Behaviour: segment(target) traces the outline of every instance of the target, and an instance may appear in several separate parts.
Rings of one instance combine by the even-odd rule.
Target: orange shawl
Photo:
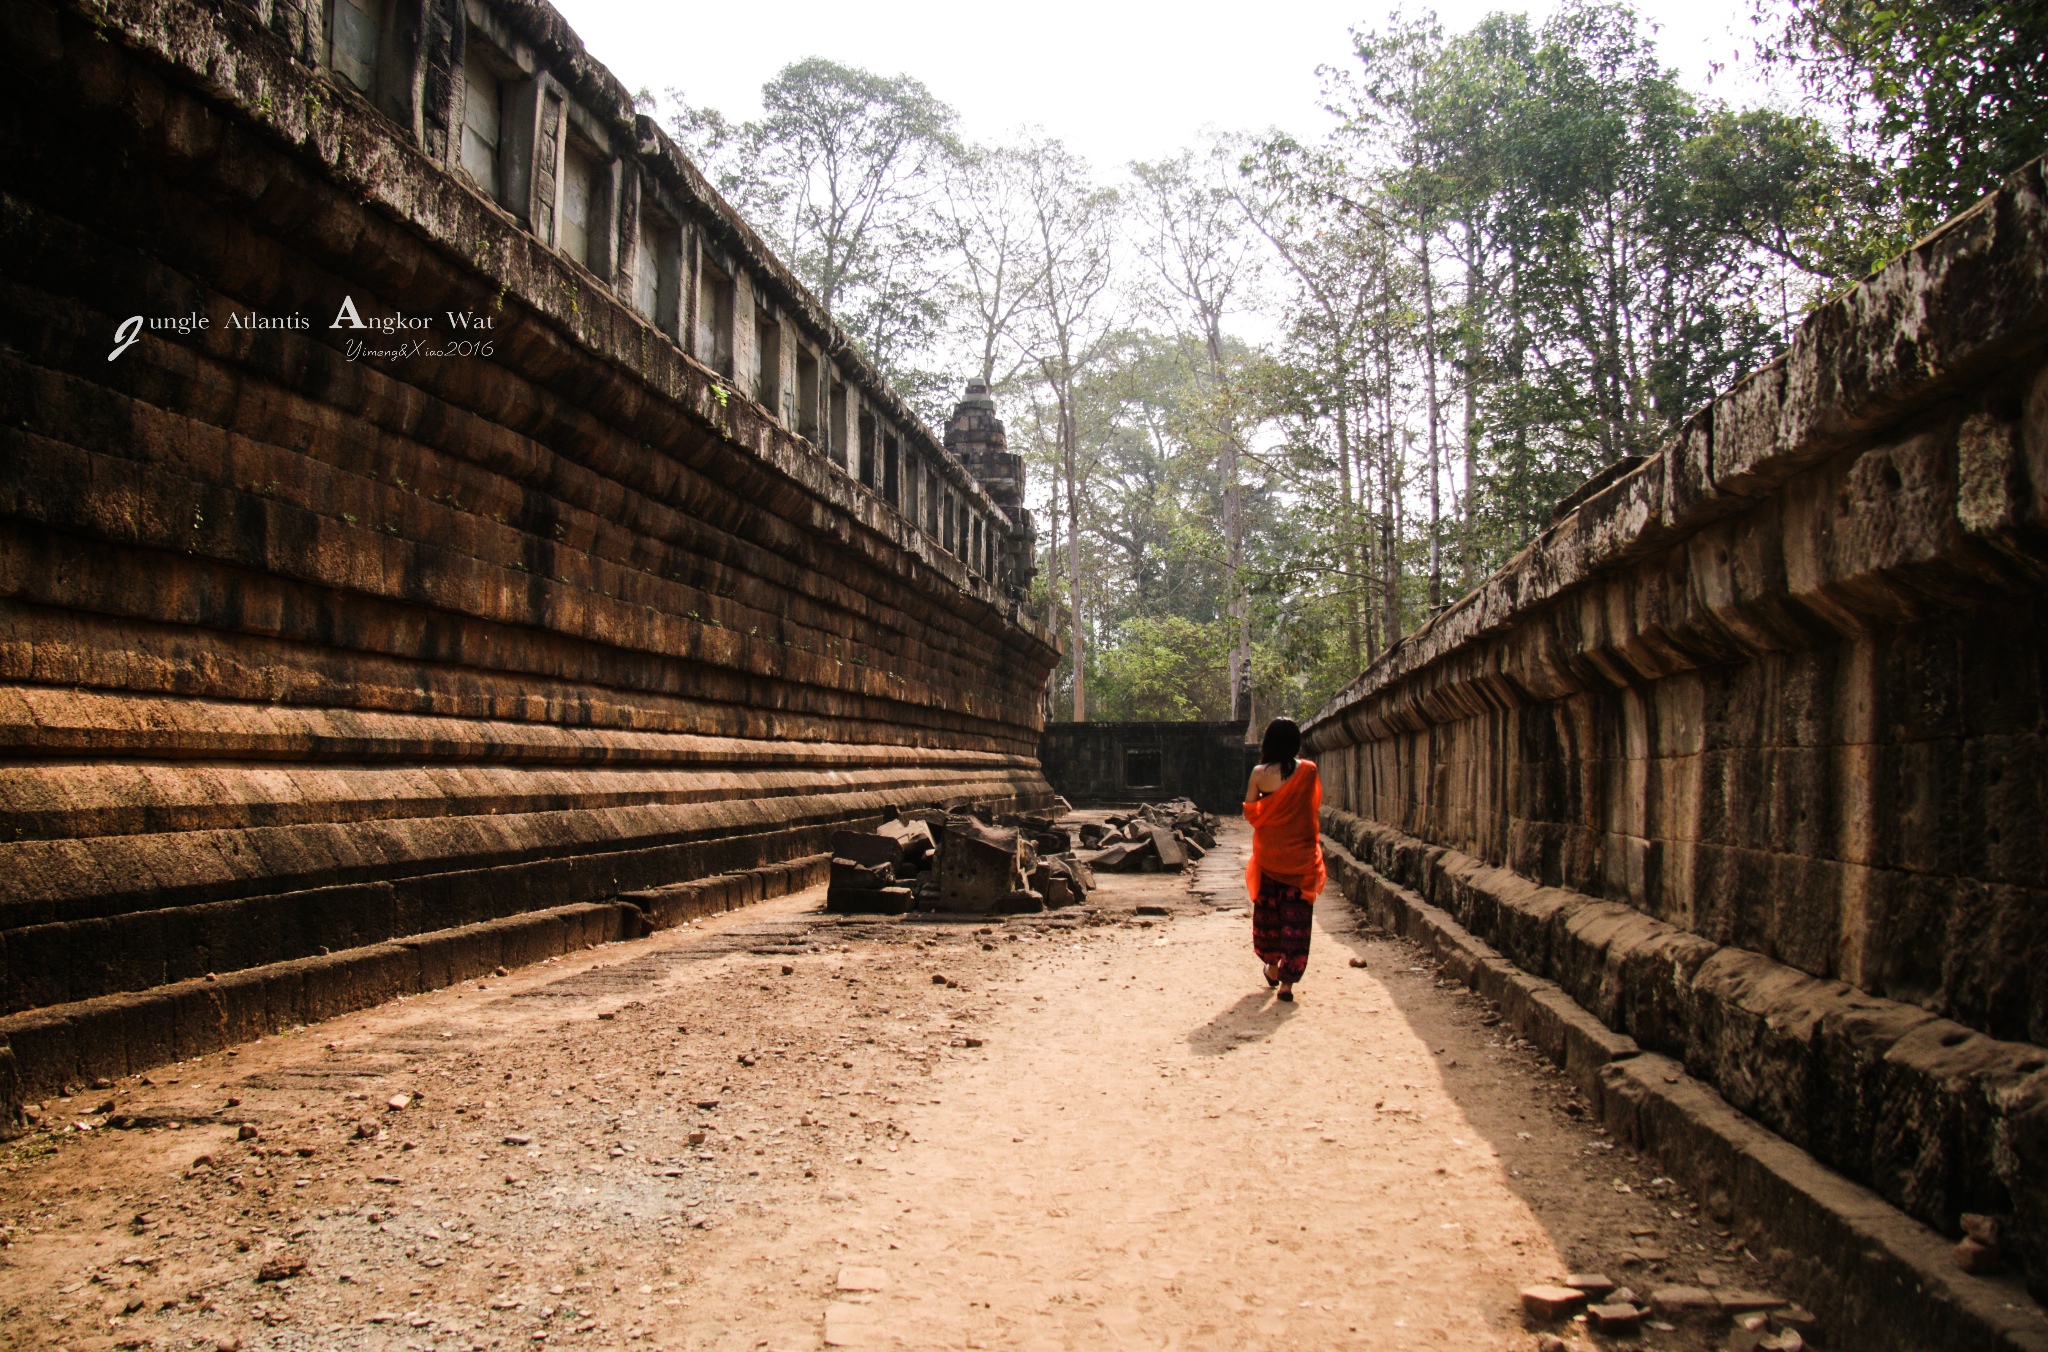
[[[1327,874],[1320,842],[1321,781],[1315,763],[1302,758],[1278,791],[1243,806],[1244,818],[1254,829],[1254,842],[1245,880],[1251,897],[1257,899],[1263,874],[1299,888],[1308,899],[1316,898],[1325,885]]]

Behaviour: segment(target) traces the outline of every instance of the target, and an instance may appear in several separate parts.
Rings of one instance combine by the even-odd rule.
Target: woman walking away
[[[1301,731],[1293,719],[1277,718],[1268,725],[1261,742],[1261,763],[1251,773],[1243,809],[1246,821],[1254,828],[1254,842],[1245,882],[1253,902],[1253,946],[1264,965],[1268,986],[1278,986],[1280,1001],[1293,1001],[1293,985],[1304,974],[1312,936],[1313,904],[1326,882],[1326,869],[1320,845],[1321,784],[1315,763],[1299,758]]]

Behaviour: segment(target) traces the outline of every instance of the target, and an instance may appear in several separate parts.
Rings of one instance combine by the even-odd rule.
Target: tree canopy
[[[1310,713],[1369,662],[1520,549],[1584,479],[1622,458],[1652,454],[1712,395],[1771,358],[1805,313],[1980,194],[2048,143],[2048,0],[1752,0],[1763,68],[1791,76],[1774,102],[1738,107],[1691,91],[1659,57],[1652,27],[1620,0],[1568,0],[1543,20],[1497,12],[1462,31],[1398,13],[1323,68],[1321,132],[1217,135],[1170,156],[1103,174],[1039,131],[991,147],[963,144],[954,114],[922,84],[813,59],[789,67],[764,89],[762,119],[740,125],[675,98],[672,120],[730,197],[774,238],[836,317],[936,424],[969,376],[992,382],[1031,473],[1043,557],[1032,603],[1070,646],[1047,712],[1053,717],[1210,718]]]

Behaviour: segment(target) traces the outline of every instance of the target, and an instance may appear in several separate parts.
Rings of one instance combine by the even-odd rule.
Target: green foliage
[[[2041,0],[1793,0],[1782,8],[1759,0],[1756,17],[1774,33],[1758,47],[1764,59],[1794,66],[1811,92],[1843,112],[1892,198],[1869,228],[1890,224],[1889,244],[1897,248],[1976,200],[2006,174],[2048,149],[2048,4]]]
[[[1181,615],[1135,615],[1118,625],[1115,646],[1098,651],[1092,660],[1089,674],[1092,717],[1108,720],[1210,720],[1228,717],[1228,674],[1226,662],[1233,635],[1227,621],[1198,622]]]
[[[764,115],[758,122],[732,123],[715,110],[693,106],[673,90],[671,128],[741,212],[776,238],[783,258],[906,397],[931,409],[950,381],[930,369],[929,357],[945,318],[938,288],[945,243],[930,214],[947,166],[959,153],[954,111],[909,75],[889,77],[814,56],[787,66],[762,88]]]
[[[1648,25],[1624,2],[1564,0],[1545,20],[1495,12],[1462,33],[1410,19],[1354,34],[1353,62],[1326,75],[1327,135],[1213,143],[1130,168],[1121,188],[1042,135],[998,148],[960,146],[952,113],[919,84],[814,59],[788,67],[764,91],[764,118],[741,126],[681,104],[676,129],[915,405],[938,416],[969,373],[993,383],[1032,485],[1042,559],[1027,604],[1078,651],[1091,717],[1229,718],[1235,674],[1248,670],[1254,718],[1314,712],[1373,660],[1524,547],[1584,479],[1623,457],[1653,453],[1709,398],[1770,358],[1803,314],[2041,147],[2048,86],[2048,0],[2003,7],[1950,0],[1789,0],[1769,55],[1793,63],[1834,109],[1735,108],[1693,96],[1658,57]],[[1253,350],[1228,329],[1253,300],[1270,305],[1273,341]],[[1071,652],[1047,708],[1065,717],[1075,696]]]

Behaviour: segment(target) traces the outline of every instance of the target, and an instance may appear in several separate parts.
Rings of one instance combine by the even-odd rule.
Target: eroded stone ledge
[[[1344,848],[1338,879],[1354,901],[1399,915],[1430,906],[1522,970],[1549,980],[1608,1028],[1679,1062],[1744,1114],[1919,1220],[1954,1237],[1963,1211],[2010,1214],[2030,1272],[2041,1271],[2048,1214],[2037,1179],[2048,1173],[2048,1052],[2031,1044],[1999,1041],[1921,1010],[1810,976],[1750,952],[1722,946],[1618,904],[1551,887],[1326,806],[1325,833]],[[1562,1042],[1544,1049],[1590,1093],[1598,1094],[1600,1070],[1620,1049],[1595,1057],[1583,1035],[1575,1059]],[[1476,969],[1467,979],[1494,999]]]

